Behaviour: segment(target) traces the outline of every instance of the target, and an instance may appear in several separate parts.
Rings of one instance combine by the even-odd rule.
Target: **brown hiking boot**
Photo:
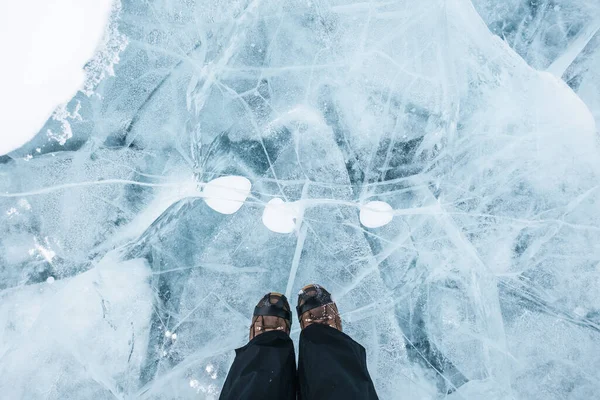
[[[331,294],[327,290],[316,284],[310,284],[301,289],[298,295],[298,299],[297,312],[301,327],[303,329],[315,323],[329,326],[342,332],[342,322],[336,305],[331,298]]]
[[[252,322],[250,328],[249,338],[251,341],[255,337],[265,332],[277,330],[285,332],[289,335],[292,321],[290,307],[286,297],[282,294],[275,292],[270,292],[263,297],[256,306],[253,315]]]

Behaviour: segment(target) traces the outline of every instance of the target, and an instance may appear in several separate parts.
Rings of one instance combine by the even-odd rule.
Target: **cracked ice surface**
[[[520,1],[495,2],[490,0],[359,2],[241,1],[204,2],[166,0],[151,2],[123,1],[118,34],[128,38],[112,77],[101,79],[91,96],[77,95],[67,107],[72,136],[62,145],[44,135],[57,122],[50,120],[34,141],[0,160],[0,389],[11,399],[151,399],[216,398],[236,348],[245,342],[253,305],[268,290],[293,294],[306,283],[319,282],[332,291],[342,312],[346,331],[366,347],[370,369],[381,399],[593,399],[600,389],[600,158],[595,120],[600,114],[600,55],[596,25],[600,11],[596,2]],[[361,224],[361,209],[374,213],[383,202],[386,224],[373,229]],[[214,190],[226,175],[248,178],[251,186]],[[210,208],[223,192],[231,215]],[[279,232],[272,232],[262,222],[275,220]],[[278,210],[290,220],[276,222]],[[208,200],[204,188],[213,187]]]

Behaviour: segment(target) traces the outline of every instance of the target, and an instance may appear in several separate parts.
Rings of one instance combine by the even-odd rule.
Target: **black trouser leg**
[[[301,400],[350,400],[354,399],[367,400],[378,399],[375,389],[367,369],[365,349],[347,335],[333,328],[318,324],[312,324],[303,330],[300,337],[300,343],[298,373]]]
[[[292,341],[286,333],[279,331],[269,331],[257,336],[245,346],[236,350],[236,357],[229,372],[220,396],[220,400],[258,400],[271,399],[292,400],[296,399],[296,374],[295,355]]]

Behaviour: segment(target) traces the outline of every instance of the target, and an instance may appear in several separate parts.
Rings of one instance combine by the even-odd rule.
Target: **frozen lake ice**
[[[115,6],[100,59],[86,66],[86,86],[44,124],[30,142],[0,158],[0,392],[9,399],[216,399],[236,349],[246,342],[253,305],[269,290],[285,292],[295,304],[295,293],[307,283],[318,282],[330,290],[338,304],[346,332],[366,347],[371,374],[381,399],[592,399],[600,390],[600,157],[597,123],[600,117],[600,4],[596,1],[542,0],[402,0],[381,2],[240,0],[198,2],[194,0],[123,1]],[[299,331],[295,323],[291,337],[297,342]]]

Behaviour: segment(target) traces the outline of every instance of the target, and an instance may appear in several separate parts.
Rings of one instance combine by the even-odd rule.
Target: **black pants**
[[[367,369],[365,349],[347,335],[333,328],[318,324],[314,324],[301,331],[298,370],[296,371],[294,348],[292,341],[287,334],[279,331],[270,331],[257,336],[245,346],[236,350],[236,357],[225,382],[220,398],[222,400],[251,400],[258,399],[291,400],[295,399],[310,400],[324,399],[329,400],[341,399],[346,400],[356,399],[367,400],[378,399],[375,389]]]

